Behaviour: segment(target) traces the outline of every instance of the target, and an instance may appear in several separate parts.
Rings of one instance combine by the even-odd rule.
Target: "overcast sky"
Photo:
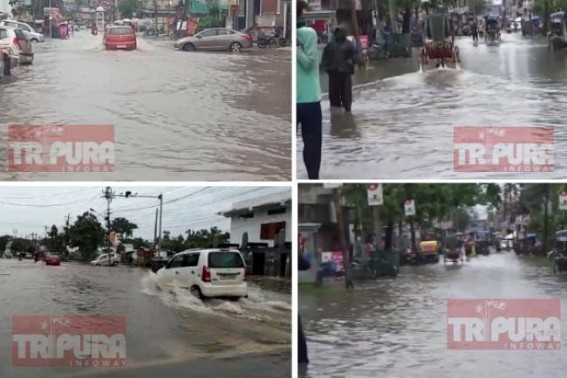
[[[101,196],[105,187],[83,186],[62,186],[60,187],[0,187],[0,235],[13,234],[16,230],[19,236],[25,236],[32,233],[45,233],[45,226],[57,225],[61,230],[69,213],[71,217],[71,225],[77,216],[93,208],[102,224],[104,220],[103,215],[106,209],[106,200]],[[231,209],[232,203],[280,192],[288,192],[291,196],[291,189],[285,187],[140,187],[133,186],[113,186],[114,193],[122,193],[127,190],[140,195],[156,196],[163,192],[164,204],[162,230],[171,232],[175,236],[182,234],[188,229],[201,229],[215,226],[229,232],[230,220],[216,214]],[[124,217],[139,226],[133,236],[153,239],[155,214],[160,200],[141,198],[116,198],[111,203],[111,218]]]

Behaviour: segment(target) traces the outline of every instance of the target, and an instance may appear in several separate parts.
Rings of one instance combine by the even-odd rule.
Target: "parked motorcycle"
[[[287,40],[279,35],[279,34],[276,33],[269,36],[258,36],[257,41],[257,46],[260,48],[265,48],[269,47],[270,48],[285,47],[287,44]]]

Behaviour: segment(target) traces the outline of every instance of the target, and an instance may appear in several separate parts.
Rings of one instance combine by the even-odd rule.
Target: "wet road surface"
[[[59,267],[47,267],[32,261],[23,261],[0,259],[0,297],[3,301],[0,313],[0,376],[15,378],[35,377],[38,373],[47,378],[59,378],[89,376],[96,377],[201,377],[219,376],[248,377],[250,372],[260,368],[269,370],[277,377],[291,377],[291,298],[289,294],[261,289],[256,285],[249,284],[249,298],[234,302],[212,300],[204,304],[183,290],[160,289],[152,272],[136,268],[122,267],[113,268],[64,263]],[[12,315],[126,315],[127,366],[109,371],[98,368],[38,368],[12,367],[10,346],[11,340]]]
[[[84,31],[67,40],[54,40],[35,45],[35,61],[33,66],[17,68],[12,79],[6,78],[0,86],[0,149],[4,155],[7,145],[7,126],[13,124],[115,125],[115,173],[81,173],[21,174],[9,172],[5,162],[0,167],[0,180],[166,180],[170,181],[271,180],[289,180],[291,176],[291,138],[290,133],[291,111],[291,51],[287,49],[250,50],[240,54],[220,53],[186,53],[174,50],[171,41],[138,38],[139,50],[134,52],[104,51],[101,38]]]
[[[521,178],[567,178],[567,156],[561,152],[567,147],[567,137],[564,107],[567,102],[567,54],[560,52],[553,55],[542,42],[522,38],[519,34],[504,34],[501,46],[487,46],[482,42],[476,47],[469,38],[458,39],[457,43],[461,50],[462,67],[458,71],[446,69],[420,73],[418,58],[418,50],[414,50],[413,58],[378,62],[372,67],[356,76],[352,114],[330,113],[328,99],[323,100],[323,154],[321,172],[321,179],[455,178],[514,177],[520,173],[455,173],[453,166],[453,128],[459,126],[555,126],[555,173],[521,173]],[[308,178],[301,157],[303,142],[298,137],[298,178]],[[321,76],[323,91],[327,91],[327,76]]]
[[[555,276],[545,259],[519,258],[512,253],[478,257],[463,265],[431,265],[419,267],[403,267],[396,280],[380,280],[356,285],[354,291],[348,293],[343,286],[319,289],[311,288],[300,290],[299,309],[307,336],[310,362],[308,369],[301,372],[308,377],[377,377],[402,378],[418,375],[425,378],[444,378],[498,375],[502,378],[537,376],[553,378],[563,376],[567,366],[567,357],[562,350],[547,351],[511,350],[464,351],[447,349],[447,298],[554,298],[563,300],[562,319],[566,319],[567,276]],[[563,330],[562,341],[567,339]]]

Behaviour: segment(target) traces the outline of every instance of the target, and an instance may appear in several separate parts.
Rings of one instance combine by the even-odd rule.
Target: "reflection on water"
[[[0,149],[6,149],[7,124],[109,124],[115,126],[116,148],[116,173],[98,174],[96,179],[133,180],[281,180],[290,178],[290,150],[291,52],[278,49],[238,54],[220,53],[185,53],[174,50],[170,42],[139,39],[140,50],[131,52],[102,50],[101,39],[83,32],[68,40],[55,40],[36,45],[34,66],[19,68],[11,82],[0,84],[0,100],[3,108],[0,113],[1,137]],[[51,179],[69,180],[92,179],[93,176],[74,174],[11,175],[4,172],[0,179],[35,180]],[[7,171],[4,160],[0,170]]]
[[[535,265],[532,259],[521,259],[510,253],[477,258],[463,265],[404,267],[396,280],[381,280],[356,286],[354,291],[348,292],[341,287],[320,291],[300,292],[299,306],[308,340],[310,364],[306,372],[307,377],[345,376],[350,377],[409,377],[418,373],[421,377],[443,378],[490,375],[495,373],[504,378],[526,376],[531,373],[547,377],[561,377],[567,367],[567,358],[562,351],[460,351],[447,349],[446,302],[448,298],[550,298],[567,299],[566,277],[555,277],[548,265]],[[567,316],[567,310],[563,305],[562,317]]]
[[[416,53],[413,60],[401,60],[383,61],[356,76],[352,118],[330,114],[327,100],[323,101],[324,136],[321,178],[348,179],[459,177],[466,178],[479,177],[474,174],[456,174],[453,170],[453,126],[555,126],[555,151],[563,151],[567,145],[564,106],[567,102],[567,67],[565,54],[551,55],[543,45],[515,34],[505,36],[501,46],[473,45],[471,39],[459,39],[463,66],[457,70],[443,69],[420,73]],[[563,171],[567,166],[567,157],[558,152],[555,157],[555,172],[546,177],[563,178],[567,176]],[[306,178],[305,167],[298,163],[299,177]],[[510,174],[482,174],[494,177],[510,177]],[[298,139],[298,157],[302,153],[303,143]],[[326,76],[321,80],[326,88]],[[529,177],[522,173],[523,178]]]

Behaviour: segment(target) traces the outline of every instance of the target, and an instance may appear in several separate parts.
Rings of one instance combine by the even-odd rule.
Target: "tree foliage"
[[[137,0],[122,0],[118,5],[118,9],[123,18],[127,18],[130,19],[132,18],[134,13],[138,13],[141,9],[141,4],[142,3]]]
[[[90,260],[95,256],[98,248],[102,245],[106,232],[94,214],[87,212],[79,216],[73,225],[69,229],[69,236],[71,247],[78,247],[83,260]]]

